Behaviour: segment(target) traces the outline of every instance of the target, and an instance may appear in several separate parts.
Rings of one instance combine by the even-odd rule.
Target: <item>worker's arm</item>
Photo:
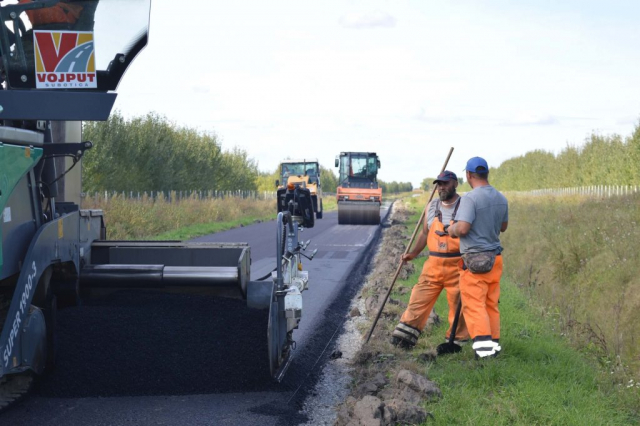
[[[421,231],[415,243],[413,250],[406,254],[402,255],[402,260],[405,262],[412,260],[419,255],[426,246],[427,242],[427,234],[424,230],[425,226]]]
[[[414,246],[413,250],[406,254],[402,258],[403,262],[406,262],[412,260],[420,254],[427,244],[427,239],[429,231],[429,223],[434,219],[435,215],[435,205],[432,201],[427,207],[426,214],[423,218],[422,227],[421,231]]]
[[[448,234],[454,238],[457,238],[467,236],[471,228],[471,223],[463,221],[458,221],[448,227]]]
[[[504,222],[502,222],[501,229],[501,230],[499,231],[504,232],[507,230],[508,225],[508,221]]]

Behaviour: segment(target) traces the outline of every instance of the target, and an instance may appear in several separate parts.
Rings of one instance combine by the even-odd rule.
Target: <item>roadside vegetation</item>
[[[192,238],[199,235],[205,235],[209,227],[218,231],[231,228],[259,220],[269,220],[275,216],[275,200],[264,200],[233,198],[199,200],[194,197],[172,202],[161,196],[153,200],[146,195],[139,199],[125,199],[120,194],[106,198],[88,198],[83,201],[83,209],[103,209],[109,239],[152,239],[159,236],[167,239],[181,238]]]
[[[539,286],[541,274],[552,278],[563,267],[558,258],[559,252],[574,253],[576,243],[586,250],[613,250],[586,238],[572,241],[576,233],[586,231],[581,225],[593,224],[595,205],[589,210],[576,199],[572,207],[550,200],[519,198],[511,201],[510,228],[504,235],[505,271],[501,286],[502,353],[499,358],[476,361],[469,344],[458,354],[435,357],[435,348],[444,341],[448,308],[444,294],[438,299],[435,309],[441,320],[434,317],[413,350],[407,351],[393,347],[390,343],[391,333],[410,298],[410,289],[417,281],[426,257],[419,257],[410,263],[398,281],[369,345],[364,347],[355,362],[354,393],[357,399],[362,384],[379,372],[384,373],[391,385],[399,370],[406,369],[422,374],[439,386],[443,397],[424,400],[422,405],[432,416],[425,424],[505,425],[510,424],[585,424],[622,425],[640,423],[640,390],[634,370],[612,351],[612,342],[605,351],[598,340],[585,339],[584,324],[577,321],[578,302],[574,292],[586,277],[575,270],[564,269],[564,275],[557,277],[555,293],[550,290],[550,282]],[[396,254],[396,259],[386,257],[377,262],[393,263],[382,275],[376,275],[375,268],[362,292],[369,320],[376,314],[376,301],[381,299],[403,250],[392,246],[389,252]],[[428,195],[405,199],[404,204],[412,214],[394,218],[395,226],[402,226],[405,244],[416,223]],[[600,326],[605,328],[615,323],[615,309],[607,298],[588,307],[611,317]],[[582,210],[584,218],[579,225],[570,225],[566,213],[569,208]],[[536,286],[523,282],[523,276],[528,277],[532,264],[541,271]],[[559,306],[572,304],[573,323],[561,319]],[[585,297],[595,284],[586,283],[582,299],[598,300],[600,296]],[[613,208],[599,214],[614,226]],[[612,289],[608,279],[606,285],[619,302],[621,291],[629,298],[622,288]],[[610,276],[609,263],[605,263],[601,273],[589,276]],[[545,239],[550,234],[556,247],[544,247]],[[582,312],[587,319],[595,318],[585,305]],[[631,214],[635,199],[628,202],[627,214]],[[627,276],[636,274],[633,268],[625,268]],[[364,336],[368,330],[368,325],[360,327]],[[595,236],[594,229],[588,235]],[[598,294],[607,290],[600,288]]]
[[[127,119],[116,111],[106,122],[83,122],[83,138],[94,143],[93,148],[87,152],[83,159],[83,191],[89,193],[96,191],[177,191],[188,190],[216,191],[256,190],[257,165],[243,149],[223,150],[215,134],[202,132],[196,129],[181,127],[154,113]]]
[[[613,376],[630,374],[634,380],[640,379],[640,255],[637,247],[640,236],[640,193],[629,196],[603,199],[574,196],[552,197],[535,197],[510,195],[510,225],[503,237],[508,277],[540,307],[540,314],[552,321],[556,329],[568,337],[581,348],[597,356],[602,366],[609,370]]]
[[[82,209],[103,209],[109,239],[123,240],[136,239],[173,240],[185,240],[250,224],[260,221],[274,220],[276,216],[275,199],[260,200],[260,199],[232,197],[213,199],[199,199],[194,196],[177,201],[174,192],[171,197],[175,202],[161,195],[154,200],[145,194],[139,199],[126,199],[119,194],[104,198],[90,198],[84,199]],[[326,212],[337,209],[335,197],[324,197],[322,206]]]
[[[277,171],[271,174],[259,172],[255,161],[242,149],[223,150],[215,134],[203,132],[197,129],[181,127],[163,117],[153,113],[127,119],[117,112],[104,122],[83,122],[83,139],[92,141],[95,145],[83,158],[83,191],[89,195],[83,202],[83,208],[104,209],[109,236],[113,239],[188,239],[260,221],[273,219],[276,215],[275,199],[265,200],[237,198],[201,199],[195,196],[185,197],[183,193],[276,192],[275,180],[279,178]],[[337,178],[333,170],[321,167],[323,190],[328,193],[336,192]],[[323,210],[328,211],[337,209],[334,197],[327,196],[323,200]],[[123,194],[110,196],[106,199],[90,195],[103,192]],[[153,198],[146,195],[150,190],[162,195]],[[134,198],[124,194],[144,194]]]
[[[637,185],[640,174],[640,125],[638,125],[630,136],[592,134],[581,147],[567,146],[557,155],[541,150],[536,150],[519,157],[509,159],[496,168],[490,168],[491,184],[502,191],[524,191],[536,189],[574,187],[597,185]]]

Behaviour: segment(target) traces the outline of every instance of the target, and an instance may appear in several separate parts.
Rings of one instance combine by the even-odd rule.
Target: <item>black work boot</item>
[[[495,357],[496,354],[501,348],[498,343],[492,340],[490,336],[477,336],[474,340],[472,347],[475,353],[475,359],[482,359],[490,357]]]
[[[420,334],[420,330],[417,329],[401,322],[400,322],[393,331],[391,343],[395,346],[400,347],[404,349],[412,349],[416,345],[418,338]]]
[[[400,337],[394,336],[392,336],[391,343],[393,345],[402,349],[410,350],[414,348],[415,344]]]

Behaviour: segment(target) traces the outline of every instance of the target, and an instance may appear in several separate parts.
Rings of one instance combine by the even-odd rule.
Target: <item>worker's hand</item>
[[[449,231],[454,224],[457,223],[453,220],[450,220],[450,223],[444,227],[446,233],[447,232],[448,232],[450,237],[454,239],[458,238],[458,237],[450,233],[449,232]]]
[[[402,256],[402,260],[403,262],[407,262],[413,260],[415,257],[416,256],[412,253],[407,253]]]

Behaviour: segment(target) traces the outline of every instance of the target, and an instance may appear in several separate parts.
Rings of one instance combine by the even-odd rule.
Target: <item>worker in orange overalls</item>
[[[406,348],[411,348],[415,345],[442,290],[446,289],[449,308],[449,328],[445,336],[448,340],[455,317],[456,308],[460,300],[459,291],[459,263],[461,255],[459,251],[459,240],[453,239],[448,235],[447,230],[450,222],[455,219],[461,198],[456,192],[458,184],[457,176],[452,171],[443,171],[433,183],[437,185],[439,199],[433,200],[428,207],[427,217],[414,248],[411,252],[403,256],[402,261],[408,261],[414,259],[427,245],[429,250],[429,257],[425,263],[418,282],[413,288],[408,306],[401,318],[400,322],[392,333],[392,344]],[[469,336],[464,320],[461,315],[454,338],[459,341],[467,340]]]
[[[501,254],[500,233],[506,231],[508,224],[508,203],[506,198],[488,183],[489,168],[486,161],[478,156],[467,161],[466,178],[473,190],[462,198],[457,216],[457,223],[451,224],[448,230],[451,236],[460,238],[460,250],[462,254],[460,281],[460,290],[462,298],[462,311],[467,322],[475,353],[476,359],[496,356],[501,352],[500,339],[500,315],[498,307],[503,261]]]

